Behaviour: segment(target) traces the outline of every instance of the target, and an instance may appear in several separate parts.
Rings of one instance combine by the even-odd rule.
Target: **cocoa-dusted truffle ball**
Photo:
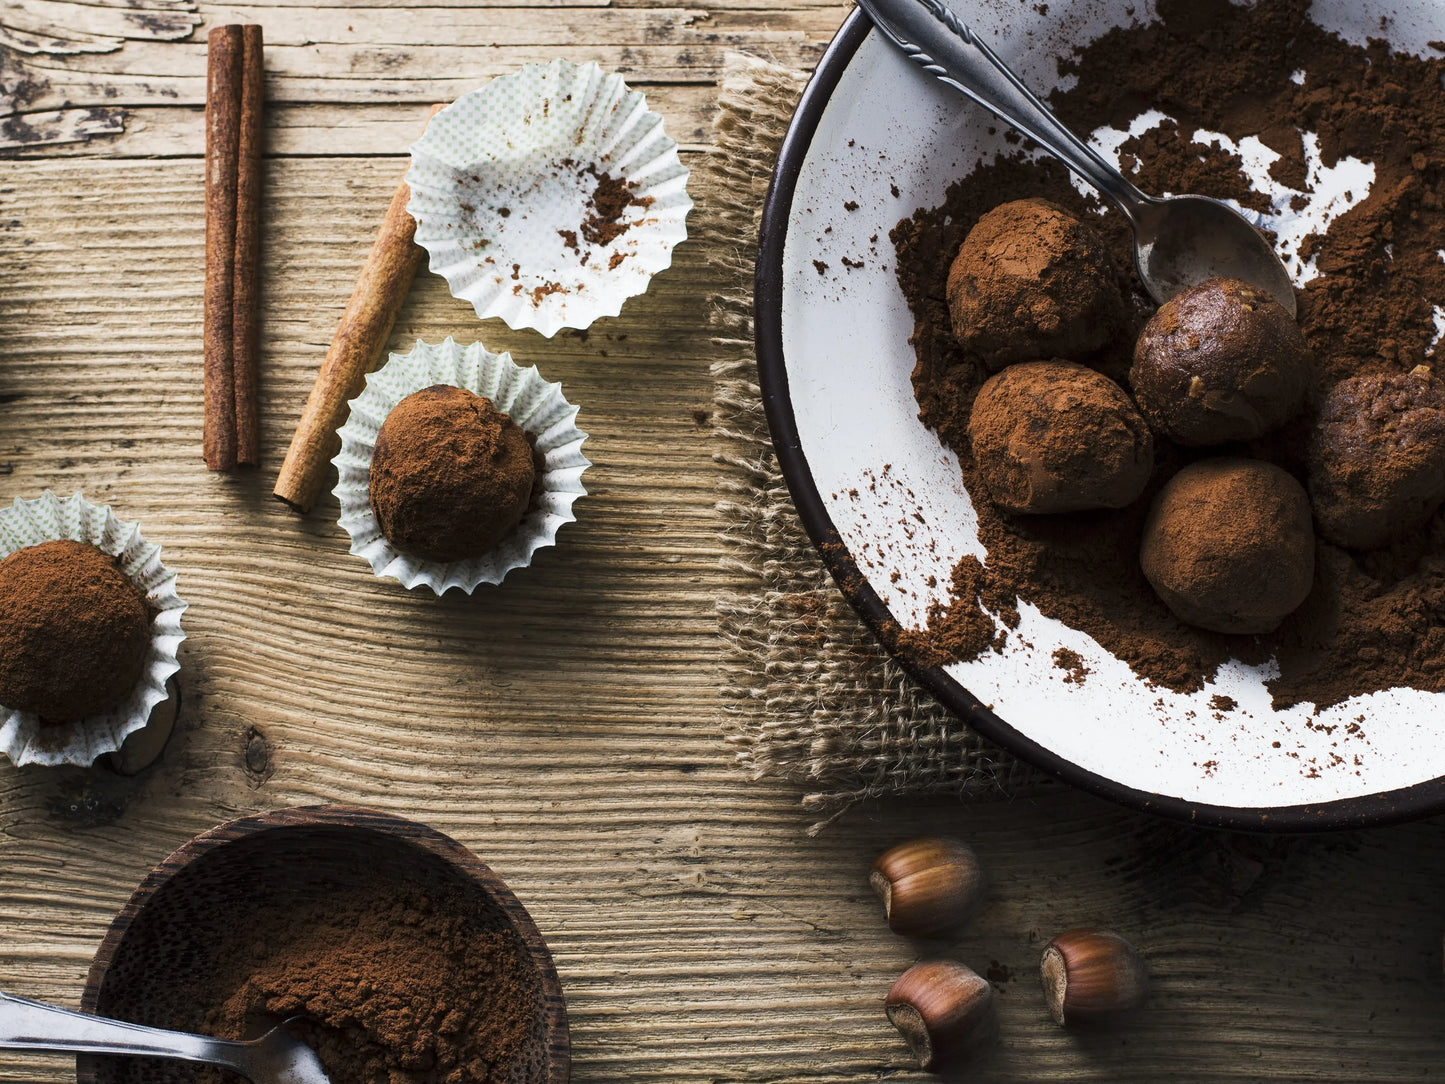
[[[151,617],[144,592],[130,581],[114,558],[89,544],[72,541],[52,541],[17,551],[0,562],[0,704],[11,709],[38,713],[44,722],[73,721],[95,713],[129,693],[140,680],[149,650]]]
[[[438,384],[407,396],[389,412],[378,435],[370,471],[370,502],[384,536],[399,550],[418,557],[440,561],[457,561],[483,554],[514,530],[527,510],[535,477],[532,449],[522,429],[488,400],[461,388]]]
[[[1142,569],[1157,593],[1179,619],[1199,627],[1225,633],[1262,633],[1271,631],[1306,599],[1313,581],[1315,546],[1308,498],[1297,480],[1275,465],[1257,460],[1222,458],[1199,461],[1181,470],[1157,495],[1146,522],[1140,556]]]
[[[1187,289],[1160,307],[1143,329],[1137,341],[1129,380],[1140,408],[1158,433],[1193,447],[1254,438],[1292,418],[1301,410],[1313,367],[1313,360],[1293,317],[1267,293],[1236,279],[1211,279]]]
[[[1070,362],[1053,360],[1015,364],[990,378],[979,391],[970,415],[969,432],[974,457],[993,502],[1016,512],[1047,513],[1123,507],[1138,498],[1153,469],[1153,440],[1147,425],[1121,387],[1098,372]]]
[[[1382,546],[1426,522],[1445,501],[1445,385],[1422,367],[1411,373],[1351,377],[1336,384],[1325,397],[1308,450],[1309,488],[1320,533],[1329,540],[1345,547],[1368,549]]]
[[[992,370],[1013,362],[1056,357],[1076,358],[1100,349],[1121,325],[1124,304],[1112,273],[1105,243],[1096,231],[1057,206],[1042,200],[1030,199],[1006,203],[984,214],[966,237],[949,271],[947,293],[954,333],[964,348],[980,356]]]

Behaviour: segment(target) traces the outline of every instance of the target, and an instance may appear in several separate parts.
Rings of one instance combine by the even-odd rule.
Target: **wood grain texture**
[[[179,10],[153,14],[154,32],[78,45],[28,38],[24,49],[0,43],[0,154],[46,156],[56,147],[120,157],[193,152],[189,112],[204,102],[205,28],[232,22],[260,22],[265,26],[268,106],[415,106],[420,119],[427,104],[453,98],[525,62],[595,60],[645,91],[674,86],[704,87],[715,83],[725,50],[743,48],[764,52],[781,62],[811,68],[841,18],[839,5],[795,0],[761,11],[748,3],[689,8],[657,4],[599,4],[585,0],[577,3],[518,6],[446,3],[408,9],[379,3],[329,6],[253,4],[208,7],[194,40],[174,42],[180,21],[198,18]],[[341,144],[323,134],[294,153],[400,153],[414,136],[390,143],[366,123],[374,112],[351,115]],[[82,26],[93,8],[71,0],[14,0],[0,20],[0,32],[57,18]],[[681,117],[682,142],[696,138],[697,119]],[[92,139],[99,117],[105,117],[107,139]]]
[[[8,162],[0,182],[0,499],[79,490],[137,519],[162,546],[188,602],[179,721],[163,759],[139,775],[0,766],[0,988],[74,1006],[103,931],[148,870],[192,835],[238,814],[301,803],[349,801],[419,819],[471,846],[523,900],[553,950],[569,1007],[576,1081],[924,1081],[881,1011],[892,978],[922,955],[949,954],[991,975],[1000,987],[1001,1044],[968,1078],[983,1081],[1405,1081],[1445,1076],[1440,940],[1445,891],[1445,821],[1305,840],[1253,838],[1166,825],[1063,788],[1022,802],[869,807],[809,840],[797,788],[739,777],[721,740],[714,599],[733,574],[719,565],[704,296],[717,288],[704,192],[674,266],[616,319],[550,340],[476,319],[434,276],[420,276],[391,336],[393,350],[452,334],[535,363],[579,405],[593,466],[575,523],[528,568],[468,599],[405,592],[348,554],[332,497],[303,519],[271,499],[272,471],[209,476],[200,461],[203,200],[197,107],[157,93],[129,112],[126,136],[71,147],[84,155]],[[399,160],[434,96],[547,51],[524,44],[434,51],[450,68],[408,62],[407,103],[367,98],[378,60],[353,46],[329,57],[362,65],[336,85],[318,63],[269,114],[274,157],[268,162],[262,333],[263,459],[278,463],[396,182]],[[865,880],[870,859],[885,845],[919,832],[958,832],[976,847],[995,889],[977,923],[950,941],[914,944],[889,933]],[[1141,945],[1156,987],[1145,1014],[1120,1034],[1067,1034],[1049,1022],[1035,975],[1039,952],[1052,933],[1081,922],[1114,925]],[[54,77],[76,88],[192,87],[193,43],[127,43],[115,57],[145,45],[147,63],[106,71],[55,62]],[[801,62],[844,15],[840,5],[789,3],[780,12],[719,3],[705,9],[762,46],[778,26]],[[705,124],[713,45],[673,41],[645,56],[689,83],[647,88],[674,130]],[[624,46],[570,5],[555,54],[620,60]],[[0,1082],[52,1084],[74,1079],[70,1059],[0,1054]],[[124,140],[155,137],[164,160],[126,158]],[[283,6],[325,23],[335,11],[297,2]],[[208,23],[237,11],[202,8]]]

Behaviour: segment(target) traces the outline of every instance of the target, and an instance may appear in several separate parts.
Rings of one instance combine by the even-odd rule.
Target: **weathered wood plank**
[[[176,40],[188,37],[202,20],[194,5],[184,0],[116,3],[104,0],[76,3],[65,0],[15,0],[0,10],[0,43],[24,52],[58,55],[80,52],[106,52],[120,49],[127,40]]]
[[[384,105],[270,104],[266,116],[266,153],[271,157],[398,156],[403,162],[407,149],[424,127],[430,106],[421,102]],[[65,130],[55,139],[14,148],[16,157],[96,156],[145,158],[198,157],[204,153],[203,106],[147,107],[124,109],[124,118],[103,112],[98,122],[91,110],[74,110],[48,114],[27,114],[23,119],[43,134],[51,125],[78,124],[89,134],[106,134],[106,139],[61,138],[70,132]],[[711,85],[643,85],[649,107],[663,116],[667,132],[687,151],[705,150],[711,146],[710,126],[717,96]],[[7,120],[0,118],[0,141]]]
[[[671,7],[562,7],[543,20],[530,7],[440,7],[421,11],[353,6],[325,9],[237,5],[207,10],[207,23],[261,21],[267,36],[267,93],[270,107],[425,105],[450,99],[524,63],[563,57],[597,61],[642,88],[683,85],[697,90],[713,85],[728,48],[762,51],[786,63],[811,66],[840,19],[837,7],[790,6],[769,11],[765,20],[749,10]],[[86,29],[48,42],[31,34],[22,52],[6,52],[0,41],[0,118],[0,152],[35,156],[58,146],[71,152],[128,155],[195,153],[181,131],[191,118],[163,118],[158,107],[199,109],[205,101],[205,41],[134,40],[125,45],[119,35],[136,15],[105,6]],[[86,6],[61,0],[20,0],[4,32],[20,35],[80,18]],[[143,15],[160,21],[151,38],[179,37],[198,16],[168,10]],[[298,153],[374,153],[374,149],[320,135],[323,150]],[[120,133],[129,115],[144,132],[139,138],[93,139]],[[700,108],[685,123],[696,146]]]
[[[817,55],[818,43],[800,31],[777,29],[750,35],[679,34],[669,42],[648,41],[641,30],[580,50],[568,37],[537,41],[542,34],[525,34],[531,40],[512,42],[504,54],[491,42],[404,47],[380,43],[326,43],[267,46],[267,100],[303,102],[429,100],[426,89],[439,83],[444,88],[459,80],[473,86],[523,65],[560,58],[595,62],[639,82],[703,82],[714,80],[725,50],[746,46],[770,50],[792,64]],[[29,104],[37,108],[56,102],[56,95],[71,93],[73,105],[104,100],[121,106],[151,103],[193,104],[204,100],[205,47],[183,42],[158,45],[139,43],[118,52],[60,59],[40,56],[31,59],[28,69],[50,85]]]

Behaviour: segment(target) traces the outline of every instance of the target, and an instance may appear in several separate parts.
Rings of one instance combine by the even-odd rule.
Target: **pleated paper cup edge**
[[[121,520],[110,506],[96,505],[77,493],[68,498],[58,498],[47,488],[38,499],[17,498],[9,507],[0,508],[0,521],[24,520],[40,536],[39,541],[70,540],[90,543],[121,560],[130,581],[147,593],[147,603],[157,610],[151,624],[151,638],[144,674],[119,708],[48,728],[40,728],[38,715],[0,706],[0,748],[15,766],[89,766],[102,755],[118,750],[128,736],[146,725],[154,708],[168,698],[167,681],[181,670],[177,650],[186,637],[180,618],[189,607],[176,592],[176,575],[160,561],[161,546],[145,539],[138,522]],[[43,735],[57,736],[67,731],[69,740],[57,747],[37,741]],[[58,529],[36,518],[48,510]],[[0,543],[0,560],[16,551],[7,545]],[[147,572],[145,579],[137,579],[136,572]],[[113,543],[124,540],[117,550]]]
[[[619,73],[606,73],[594,62],[579,64],[559,58],[543,64],[528,64],[456,99],[448,109],[473,96],[502,94],[494,89],[502,80],[545,82],[538,73],[555,69],[576,79],[585,71],[596,70],[595,97],[604,98],[610,85],[618,87],[617,100],[636,99],[620,132],[647,124],[638,146],[650,147],[643,167],[667,158],[664,177],[652,182],[644,170],[634,195],[646,197],[654,186],[680,185],[683,201],[674,203],[671,190],[660,193],[656,206],[665,216],[642,220],[628,228],[647,243],[647,259],[637,260],[638,252],[626,253],[630,273],[619,275],[608,272],[586,282],[586,294],[574,287],[534,297],[530,288],[518,294],[493,281],[496,269],[518,262],[538,284],[572,278],[574,273],[527,264],[532,253],[509,254],[497,249],[490,270],[459,241],[471,231],[460,215],[462,199],[440,178],[455,171],[486,168],[486,158],[454,166],[434,149],[441,137],[426,133],[411,146],[411,163],[406,179],[411,191],[407,209],[418,225],[415,241],[428,251],[428,269],[445,279],[452,295],[471,304],[479,319],[500,318],[513,330],[532,329],[549,338],[564,328],[585,330],[600,318],[617,317],[626,301],[646,292],[654,275],[671,266],[673,249],[687,238],[686,220],[694,204],[685,194],[690,171],[681,159],[678,143],[665,133],[664,119],[648,107],[645,93],[630,87]],[[631,179],[637,171],[637,164],[623,161],[638,150],[636,146],[622,159],[609,158],[621,138],[606,148],[592,144],[557,146],[553,161],[568,159],[582,165],[615,167],[620,176]],[[592,246],[600,258],[609,258],[609,246]]]

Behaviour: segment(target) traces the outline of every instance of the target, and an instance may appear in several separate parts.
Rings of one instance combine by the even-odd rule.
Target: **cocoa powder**
[[[231,979],[235,991],[206,1017],[204,1031],[223,1037],[244,1039],[278,1020],[301,1017],[292,1031],[316,1050],[333,1084],[511,1084],[514,1065],[531,1029],[535,1009],[532,976],[513,939],[501,931],[478,929],[469,916],[422,894],[379,890],[301,904],[285,916],[285,928],[265,929],[267,950]]]
[[[602,246],[608,245],[636,223],[622,219],[629,207],[637,206],[645,209],[654,203],[653,197],[635,197],[631,184],[624,178],[611,176],[608,172],[598,173],[594,166],[588,166],[583,172],[595,178],[597,183],[588,200],[585,216],[579,227],[585,240],[592,244]]]
[[[1317,132],[1324,166],[1350,155],[1375,165],[1370,194],[1302,247],[1321,273],[1299,293],[1299,325],[1318,362],[1305,413],[1298,420],[1257,441],[1224,449],[1268,459],[1303,481],[1309,433],[1323,395],[1339,380],[1365,373],[1406,371],[1431,361],[1433,303],[1445,296],[1445,105],[1445,61],[1392,53],[1382,40],[1355,47],[1308,21],[1309,0],[1262,0],[1253,7],[1236,7],[1224,0],[1160,0],[1158,22],[1113,30],[1060,67],[1079,82],[1049,100],[1064,122],[1085,133],[1104,125],[1122,129],[1148,107],[1176,118],[1123,144],[1126,165],[1139,167],[1132,179],[1147,192],[1195,191],[1263,207],[1231,152],[1191,142],[1195,129],[1223,133],[1236,143],[1253,134],[1281,155],[1273,177],[1302,187],[1306,181],[1300,130]],[[1445,690],[1445,528],[1441,514],[1385,549],[1361,553],[1319,542],[1313,592],[1275,633],[1257,637],[1215,634],[1174,619],[1143,577],[1137,558],[1144,516],[1160,485],[1201,453],[1160,440],[1155,473],[1142,498],[1126,509],[1055,516],[1013,516],[975,499],[986,558],[977,569],[961,563],[951,603],[935,608],[928,629],[901,634],[898,645],[922,664],[974,656],[1000,642],[981,606],[1010,621],[1019,597],[1094,638],[1148,681],[1179,691],[1198,689],[1231,656],[1252,664],[1276,656],[1282,672],[1269,686],[1279,707],[1307,700],[1323,707],[1383,687]],[[941,206],[919,211],[893,228],[899,280],[915,317],[913,382],[922,420],[958,453],[969,492],[983,494],[969,448],[967,426],[972,399],[988,374],[984,359],[967,353],[952,336],[946,297],[948,269],[969,229],[990,209],[1011,199],[1044,198],[1089,221],[1103,234],[1129,314],[1121,334],[1083,360],[1123,383],[1135,334],[1153,309],[1131,269],[1131,239],[1124,219],[1076,193],[1061,165],[1017,155],[986,164],[950,187]]]

